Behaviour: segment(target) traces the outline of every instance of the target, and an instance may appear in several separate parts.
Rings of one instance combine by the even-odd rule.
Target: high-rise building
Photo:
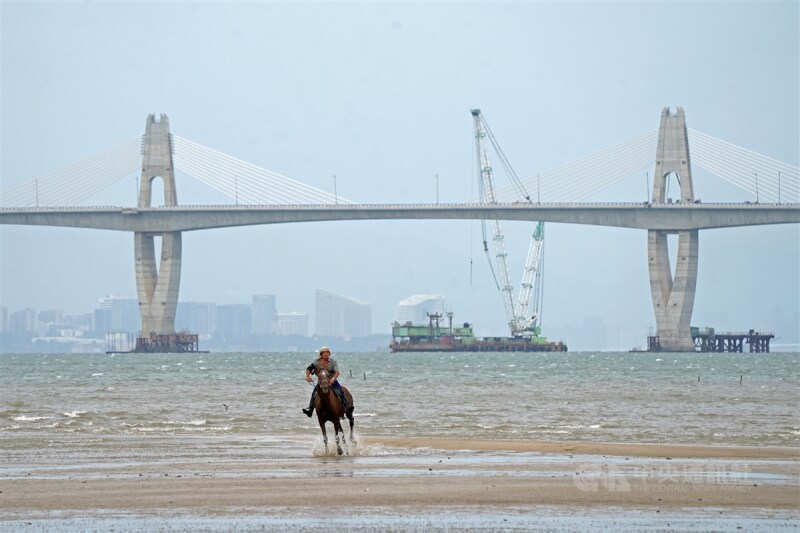
[[[177,306],[175,324],[176,331],[187,331],[203,336],[211,335],[214,329],[214,323],[216,315],[216,305],[213,303],[199,302],[179,302]]]
[[[276,303],[276,299],[274,295],[253,295],[251,309],[251,321],[252,334],[257,335],[270,335],[274,333],[277,319]]]
[[[8,311],[7,307],[3,306],[0,309],[0,332],[8,331],[9,328],[8,323]]]
[[[125,298],[109,295],[99,299],[99,303],[98,308],[95,312],[95,330],[101,332],[138,332],[141,328],[141,317],[137,299]]]
[[[371,307],[368,303],[355,300],[351,300],[346,304],[345,311],[345,328],[344,326],[345,337],[363,337],[371,335],[371,322],[372,314]]]
[[[327,336],[347,338],[367,336],[371,334],[371,307],[368,303],[336,294],[325,290],[317,289],[315,309],[316,317],[316,334],[320,336]]]
[[[80,315],[72,316],[65,316],[63,320],[63,324],[66,329],[83,332],[93,330],[94,316],[90,313]]]
[[[308,313],[296,312],[289,312],[285,313],[277,313],[277,326],[276,331],[278,335],[295,335],[308,336],[308,329],[309,317]]]
[[[62,322],[62,318],[63,312],[59,309],[50,310],[40,311],[37,315],[37,321],[45,325],[54,324],[59,324]]]
[[[54,310],[40,311],[37,315],[37,328],[40,335],[53,336],[57,336],[63,322],[63,312],[59,309]]]
[[[36,311],[31,308],[26,308],[9,314],[9,331],[16,332],[36,332]]]
[[[400,324],[405,324],[409,322],[416,325],[425,325],[429,323],[428,313],[438,313],[444,316],[446,309],[444,296],[440,295],[413,295],[399,302],[396,312],[395,321]]]
[[[129,298],[114,298],[111,303],[111,325],[112,331],[119,332],[139,332],[141,328],[141,317],[139,309],[138,300]]]
[[[110,307],[102,307],[94,310],[93,329],[95,332],[104,334],[112,331],[111,322],[112,324],[112,311]]]
[[[250,335],[251,327],[251,306],[244,304],[232,304],[228,305],[216,305],[216,320],[213,335],[215,339],[244,339]]]

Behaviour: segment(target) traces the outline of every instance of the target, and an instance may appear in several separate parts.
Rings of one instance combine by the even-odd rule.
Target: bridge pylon
[[[651,292],[657,327],[657,333],[661,351],[687,352],[695,349],[690,326],[696,290],[698,264],[699,234],[697,229],[685,231],[648,230],[648,258]],[[667,196],[670,177],[674,174],[680,186],[680,203],[693,203],[694,199],[687,131],[684,110],[679,106],[674,114],[666,107],[662,112],[657,147],[652,202],[661,204],[673,201]],[[667,238],[670,233],[678,233],[678,244],[674,277],[671,271]]]
[[[174,329],[180,282],[182,243],[181,231],[156,233],[150,232],[134,232],[137,289],[142,327],[142,337],[148,338],[154,335],[171,335],[175,333]],[[158,119],[152,114],[147,117],[143,146],[142,171],[137,205],[141,208],[152,207],[153,182],[160,177],[163,183],[164,206],[169,207],[177,206],[177,199],[169,124],[168,117],[162,113]],[[160,262],[157,269],[156,259],[155,240],[157,235],[161,237]]]

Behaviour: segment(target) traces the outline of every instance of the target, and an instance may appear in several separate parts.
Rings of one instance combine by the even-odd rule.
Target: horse
[[[353,434],[354,421],[352,409],[345,412],[343,405],[337,395],[333,392],[329,382],[329,375],[328,371],[324,369],[319,369],[317,375],[319,388],[315,402],[315,408],[319,424],[322,432],[326,450],[328,441],[325,426],[326,422],[332,422],[334,426],[338,454],[342,456],[343,452],[340,442],[340,432],[343,444],[345,441],[344,432],[340,423],[340,419],[345,416],[349,419],[350,431],[350,439],[351,443],[356,443]],[[342,386],[343,392],[345,394],[350,406],[353,406],[353,399],[348,389]]]

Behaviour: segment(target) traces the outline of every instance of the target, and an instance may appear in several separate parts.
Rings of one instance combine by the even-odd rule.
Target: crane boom
[[[544,240],[544,223],[538,222],[531,239],[518,298],[515,305],[513,297],[513,287],[511,283],[504,234],[499,220],[491,220],[493,247],[499,278],[495,278],[504,305],[509,326],[512,336],[529,336],[536,335],[536,328],[540,315],[538,290],[536,290],[533,309],[530,310],[531,295],[541,282],[541,268]],[[486,142],[488,132],[488,137],[500,155],[504,166],[516,181],[517,190],[524,196],[525,200],[530,200],[495,140],[483,118],[479,109],[472,109],[472,113],[474,125],[478,168],[480,173],[479,183],[481,199],[484,203],[497,204],[491,163]],[[488,246],[484,227],[484,249],[488,256]]]
[[[504,236],[500,220],[492,220],[491,224],[493,232],[493,248],[499,272],[500,279],[498,284],[510,326],[513,321],[514,313],[513,288],[510,279],[507,254],[505,249]],[[478,164],[480,172],[480,181],[482,202],[492,204],[497,203],[494,191],[494,186],[492,176],[492,168],[486,143],[487,134],[484,128],[479,109],[471,110],[473,116]],[[488,252],[487,243],[484,236],[484,250]]]
[[[542,260],[544,241],[544,223],[539,221],[532,236],[524,269],[523,276],[514,316],[516,323],[512,330],[516,329],[521,334],[533,332],[538,323],[540,316],[539,302],[537,297],[534,298],[533,309],[530,309],[531,295],[541,279],[540,269]]]

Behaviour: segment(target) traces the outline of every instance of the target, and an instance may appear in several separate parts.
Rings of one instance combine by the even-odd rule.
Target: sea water
[[[586,352],[582,353],[337,353],[342,382],[354,396],[356,429],[361,435],[528,440],[559,440],[716,445],[800,446],[800,353],[634,353]],[[211,436],[280,438],[319,433],[317,422],[302,415],[301,408],[306,406],[312,389],[304,380],[304,370],[314,356],[310,353],[217,353],[139,354],[0,354],[0,447],[22,449],[31,441],[68,439],[71,443],[129,436]]]

